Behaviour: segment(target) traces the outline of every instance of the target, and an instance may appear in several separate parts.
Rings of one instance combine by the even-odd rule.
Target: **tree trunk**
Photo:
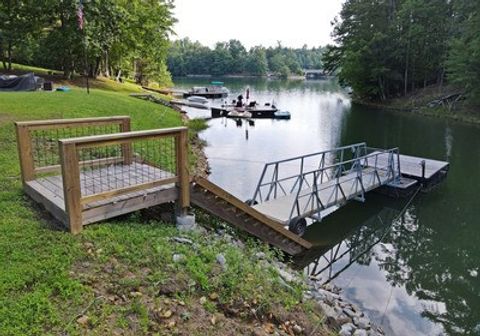
[[[385,90],[382,78],[380,76],[378,79],[378,83],[380,90],[381,100],[384,101],[386,100]]]
[[[11,37],[12,36],[8,37],[7,52],[7,61],[8,65],[6,68],[7,70],[11,70],[12,68],[12,64],[11,66],[12,61],[11,57],[13,56],[11,55],[12,49],[12,44]],[[9,0],[7,4],[7,17],[10,19],[7,21],[11,21],[12,19],[13,14],[12,13],[12,4],[11,0]],[[4,64],[5,66],[5,61]]]
[[[70,50],[66,49],[62,51],[62,60],[63,74],[64,78],[68,80],[71,79],[71,69],[68,54],[69,56],[69,51]],[[60,30],[63,31],[65,30],[65,23],[64,8],[61,9],[60,18]]]
[[[96,59],[95,66],[91,68],[91,78],[95,78],[99,75],[100,71],[101,61],[101,57],[97,57]]]
[[[4,70],[7,70],[7,65],[4,52],[2,44],[2,42],[0,39],[0,56],[2,60],[2,65],[3,63]]]
[[[121,77],[122,70],[120,69],[119,69],[116,77],[116,81],[119,82]]]
[[[134,59],[134,70],[135,82],[138,84],[142,84],[143,78],[142,70],[142,66],[141,61],[140,62],[137,58],[135,61]]]
[[[443,86],[444,79],[445,69],[443,66],[439,74],[440,76],[439,80],[437,82],[439,81],[439,93],[441,93]]]
[[[109,58],[108,51],[105,51],[105,76],[108,78],[112,77],[111,76],[109,61]]]
[[[404,80],[404,96],[406,96],[408,91],[408,74],[409,62],[409,58],[411,39],[411,24],[410,22],[409,29],[409,33],[407,47],[405,59],[405,63]]]
[[[12,44],[11,40],[9,40],[8,45],[7,52],[8,66],[8,70],[11,71],[12,69]]]
[[[412,76],[411,83],[411,91],[412,93],[415,89],[415,87],[414,74],[415,74],[413,70],[412,72],[412,74],[411,78]]]

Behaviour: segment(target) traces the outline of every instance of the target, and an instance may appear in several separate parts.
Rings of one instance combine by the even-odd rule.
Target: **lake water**
[[[480,335],[480,220],[480,127],[466,125],[443,120],[370,109],[351,104],[349,97],[334,81],[275,81],[244,79],[225,79],[225,84],[231,91],[229,101],[250,86],[251,98],[261,103],[274,101],[278,107],[291,113],[291,120],[255,120],[254,126],[244,122],[240,125],[233,120],[221,118],[210,120],[208,129],[200,135],[208,144],[206,151],[212,171],[209,179],[245,201],[252,196],[263,166],[267,162],[319,151],[337,146],[366,141],[369,146],[381,148],[399,147],[401,153],[448,161],[451,165],[448,177],[438,188],[427,194],[421,194],[402,211],[408,200],[395,200],[373,193],[367,194],[365,203],[352,202],[320,222],[309,226],[304,237],[315,245],[314,251],[300,260],[296,260],[296,265],[323,282],[329,282],[342,288],[345,297],[359,306],[390,335]],[[182,80],[176,81],[177,86],[187,88],[196,85],[205,85],[209,80]],[[206,116],[203,110],[187,109],[191,117]]]

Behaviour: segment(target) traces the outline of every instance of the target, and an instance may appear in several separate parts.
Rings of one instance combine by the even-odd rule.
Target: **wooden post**
[[[15,123],[16,128],[17,144],[21,170],[21,176],[23,184],[34,179],[35,177],[34,168],[35,170],[34,164],[32,147],[31,136],[29,131],[28,126]]]
[[[76,234],[81,232],[83,227],[82,220],[81,192],[80,179],[79,161],[75,143],[63,143],[61,139],[59,142],[61,159],[62,173],[65,207],[67,215],[69,227],[71,233]]]
[[[124,165],[129,165],[132,163],[133,155],[132,142],[128,142],[123,144],[122,145],[122,153],[123,161]],[[127,117],[123,119],[121,124],[120,125],[120,131],[123,132],[130,132],[131,128],[130,117]]]
[[[175,137],[176,157],[176,169],[177,175],[179,179],[178,185],[179,189],[179,195],[178,206],[183,214],[190,205],[190,188],[188,166],[188,130],[189,129],[185,128],[180,130],[179,134]]]

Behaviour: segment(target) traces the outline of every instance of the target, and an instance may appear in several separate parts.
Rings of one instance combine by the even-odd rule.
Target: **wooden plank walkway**
[[[362,194],[362,189],[357,177],[357,171],[341,176],[338,182],[334,179],[322,184],[318,185],[316,193],[323,206],[324,209],[337,205],[342,204]],[[253,208],[270,218],[284,225],[289,225],[291,212],[297,197],[296,192],[288,195],[269,200],[253,206]],[[367,192],[376,188],[388,182],[389,178],[386,171],[377,169],[378,177],[375,173],[375,169],[367,167],[362,170],[362,176],[364,191]],[[318,212],[320,210],[315,202],[308,196],[315,194],[311,188],[301,189],[299,200],[299,208],[301,213],[299,217],[307,217]],[[343,195],[340,190],[335,192],[336,184],[342,188]]]
[[[305,252],[312,247],[312,244],[286,229],[281,223],[276,222],[243,202],[223,189],[203,178],[196,177],[193,183],[191,194],[191,201],[196,205],[235,226],[292,255],[297,255]]]

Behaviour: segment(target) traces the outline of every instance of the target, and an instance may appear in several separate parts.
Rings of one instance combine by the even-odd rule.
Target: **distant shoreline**
[[[197,75],[191,74],[190,75],[180,76],[172,76],[172,79],[179,78],[214,78],[212,77],[219,78],[263,78],[267,79],[290,80],[316,80],[331,79],[336,77],[334,76],[324,76],[323,78],[315,79],[308,79],[302,75],[291,75],[286,78],[282,78],[276,75],[263,75],[241,74],[229,74],[216,76],[209,74],[201,74]]]

